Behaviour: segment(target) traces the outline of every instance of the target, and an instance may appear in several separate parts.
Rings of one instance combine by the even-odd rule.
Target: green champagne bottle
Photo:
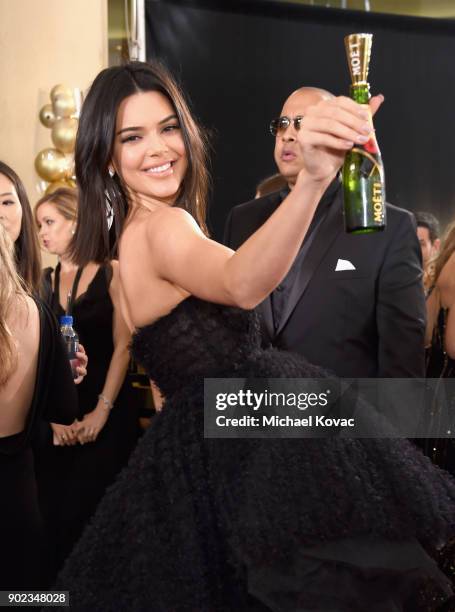
[[[356,144],[346,155],[342,171],[342,177],[344,196],[344,210],[345,228],[347,233],[361,234],[370,233],[384,230],[386,225],[385,190],[384,172],[381,154],[373,131],[369,141],[363,145]],[[350,95],[353,100],[364,105],[370,114],[370,121],[372,122],[370,110],[368,104],[370,97],[370,87],[367,81],[372,42],[372,34],[359,33],[345,37],[345,45],[352,81],[350,89]]]

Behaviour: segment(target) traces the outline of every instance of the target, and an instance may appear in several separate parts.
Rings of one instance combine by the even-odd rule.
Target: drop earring
[[[111,178],[113,178],[115,174],[115,172],[110,166],[108,169],[108,172]]]

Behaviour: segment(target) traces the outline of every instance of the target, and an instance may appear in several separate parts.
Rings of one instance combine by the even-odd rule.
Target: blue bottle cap
[[[73,324],[73,317],[69,315],[64,315],[60,317],[60,324],[61,326],[68,325],[72,326]]]

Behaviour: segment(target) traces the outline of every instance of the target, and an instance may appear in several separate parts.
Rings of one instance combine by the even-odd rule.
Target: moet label
[[[352,76],[360,76],[361,72],[361,65],[360,54],[359,50],[360,44],[358,43],[351,43],[349,47],[349,56],[350,60],[351,72]]]
[[[373,184],[373,192],[372,196],[373,208],[373,213],[374,221],[378,223],[383,223],[384,207],[382,184],[381,182],[375,181]]]
[[[372,34],[362,33],[357,34],[352,34],[344,38],[345,44],[345,48],[351,75],[351,78],[353,85],[360,84],[366,84],[367,82],[371,53],[372,41]]]

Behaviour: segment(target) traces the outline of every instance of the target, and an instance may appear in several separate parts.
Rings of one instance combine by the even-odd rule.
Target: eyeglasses
[[[285,116],[281,116],[281,117],[273,119],[270,124],[269,128],[272,135],[275,136],[280,132],[285,130],[293,123],[295,130],[299,130],[303,116],[297,116],[292,119],[292,118]]]

